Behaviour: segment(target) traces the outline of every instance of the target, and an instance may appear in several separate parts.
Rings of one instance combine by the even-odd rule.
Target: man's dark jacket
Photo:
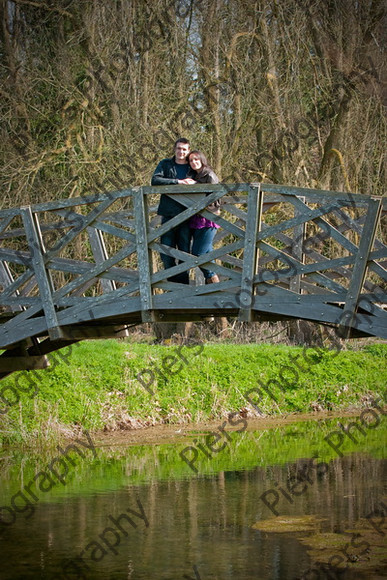
[[[174,157],[171,158],[163,159],[157,166],[153,174],[151,181],[151,186],[168,185],[177,185],[178,181]],[[158,215],[168,217],[173,217],[186,209],[183,205],[162,193],[157,211]],[[187,174],[187,177],[191,177],[190,169]]]

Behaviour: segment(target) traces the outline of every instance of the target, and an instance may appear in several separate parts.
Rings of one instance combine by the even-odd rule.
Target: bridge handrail
[[[380,336],[387,333],[386,315],[387,250],[380,227],[380,216],[387,208],[387,198],[255,182],[249,183],[184,186],[141,186],[115,191],[0,210],[0,306],[4,308],[0,316],[0,349],[28,343],[31,337],[60,342],[72,334],[71,325],[92,324],[104,317],[111,324],[124,321],[156,321],[180,312],[182,317],[201,317],[209,314],[236,313],[241,320],[250,320],[298,317],[333,325],[342,309],[348,312],[346,327]],[[210,219],[213,215],[205,208],[216,199],[223,199],[223,213],[215,219],[221,226],[214,251],[204,256],[194,256],[160,244],[160,235],[199,212]],[[218,285],[184,287],[168,280],[172,275],[210,264],[222,279]],[[187,209],[167,223],[160,225],[154,213],[160,193],[177,199]],[[162,269],[159,259],[160,253],[167,253],[181,262],[168,271]],[[89,252],[86,256],[76,250],[77,242]],[[338,251],[336,256],[330,255],[324,244]],[[254,297],[249,305],[243,302],[246,296]],[[279,208],[275,215],[271,210],[275,205]]]

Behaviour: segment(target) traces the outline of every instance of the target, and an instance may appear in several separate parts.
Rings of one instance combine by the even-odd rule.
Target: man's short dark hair
[[[175,143],[174,148],[176,148],[177,144],[180,143],[188,145],[190,145],[190,141],[188,139],[184,138],[181,138],[177,139]]]

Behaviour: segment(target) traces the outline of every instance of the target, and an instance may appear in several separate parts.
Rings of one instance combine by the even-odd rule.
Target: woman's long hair
[[[210,166],[204,153],[199,150],[192,150],[188,155],[188,162],[191,155],[194,154],[198,156],[202,164],[202,166],[200,170],[199,169],[199,173],[203,173],[203,170],[212,171],[212,167]]]

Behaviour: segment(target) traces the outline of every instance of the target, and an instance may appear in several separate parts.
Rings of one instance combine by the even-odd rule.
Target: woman
[[[204,217],[200,214],[197,214],[191,218],[189,223],[193,242],[192,249],[192,254],[198,256],[213,251],[213,239],[219,226],[214,222]],[[190,175],[197,183],[211,183],[215,184],[219,183],[219,179],[209,165],[205,156],[200,150],[194,150],[189,153],[188,157],[188,161],[191,168]],[[200,267],[205,279],[205,284],[218,283],[219,279],[215,272]],[[210,211],[214,211],[216,207],[209,207]]]

